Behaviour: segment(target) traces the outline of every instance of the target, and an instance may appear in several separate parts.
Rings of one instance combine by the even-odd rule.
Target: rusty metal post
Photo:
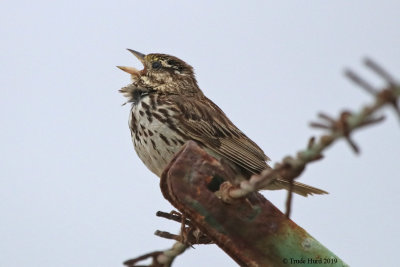
[[[347,266],[342,260],[322,245],[305,231],[291,220],[286,218],[285,215],[259,193],[254,193],[246,199],[242,199],[232,204],[227,204],[220,200],[214,193],[222,179],[228,181],[234,177],[232,171],[219,161],[209,155],[193,141],[187,143],[166,168],[161,178],[161,189],[165,197],[181,212],[193,221],[196,226],[241,266],[288,266],[300,264],[304,266]]]

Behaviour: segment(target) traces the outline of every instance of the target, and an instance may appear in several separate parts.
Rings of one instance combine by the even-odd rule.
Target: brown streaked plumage
[[[148,168],[159,177],[164,168],[186,141],[193,140],[199,144],[209,153],[217,158],[227,160],[233,168],[239,171],[241,176],[248,179],[252,174],[257,174],[270,166],[266,163],[269,159],[258,145],[251,140],[232,123],[220,108],[204,95],[198,86],[192,67],[176,57],[164,54],[151,54],[145,55],[133,50],[127,49],[141,61],[144,66],[143,71],[130,67],[118,67],[131,75],[132,83],[119,91],[132,103],[129,121],[129,125],[134,146],[138,155]],[[325,191],[294,181],[294,192],[304,196],[311,194],[325,194]],[[288,189],[288,182],[278,177],[267,189],[273,190],[278,189]]]

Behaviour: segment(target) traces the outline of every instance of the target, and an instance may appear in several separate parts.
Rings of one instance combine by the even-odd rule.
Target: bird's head
[[[171,55],[154,53],[145,55],[134,50],[128,49],[132,54],[140,60],[144,67],[141,71],[133,67],[117,66],[122,70],[130,74],[134,85],[141,88],[149,89],[164,93],[177,94],[195,94],[201,92],[198,86],[194,73],[193,68],[182,60]]]

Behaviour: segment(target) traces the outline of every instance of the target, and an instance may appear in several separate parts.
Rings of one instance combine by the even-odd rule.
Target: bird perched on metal
[[[127,103],[132,103],[129,119],[129,126],[134,147],[138,155],[145,165],[155,174],[160,177],[165,167],[186,141],[191,140],[195,141],[211,155],[217,158],[226,160],[233,168],[239,172],[244,179],[248,179],[253,174],[259,174],[265,169],[270,168],[267,163],[269,159],[260,147],[250,139],[232,123],[221,109],[203,94],[197,83],[192,67],[180,59],[170,55],[157,53],[145,55],[134,50],[128,49],[131,53],[139,59],[144,66],[143,70],[138,70],[132,67],[117,66],[131,75],[132,83],[119,91],[128,99]],[[306,196],[310,194],[325,194],[323,190],[300,183],[294,181],[293,192]],[[265,189],[289,189],[289,182],[277,176],[272,183]]]

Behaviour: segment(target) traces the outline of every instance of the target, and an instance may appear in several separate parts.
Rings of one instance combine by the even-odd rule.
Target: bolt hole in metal
[[[207,187],[210,191],[215,192],[219,190],[220,186],[224,181],[225,183],[225,179],[218,175],[214,175],[209,182],[208,181]]]

